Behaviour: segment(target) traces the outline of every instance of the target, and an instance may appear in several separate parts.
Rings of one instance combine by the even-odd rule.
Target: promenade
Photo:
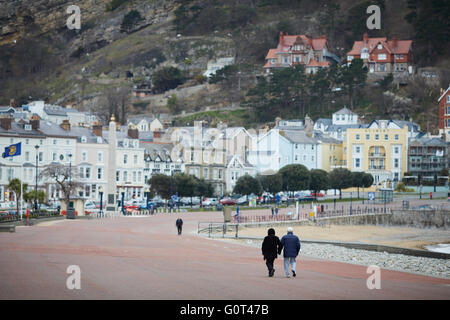
[[[368,290],[366,283],[369,275],[365,266],[312,258],[301,254],[297,262],[297,277],[286,279],[282,267],[282,258],[275,261],[275,277],[269,278],[259,247],[201,237],[196,234],[199,221],[222,221],[222,212],[194,212],[175,214],[159,214],[152,216],[134,216],[103,219],[82,219],[48,222],[30,227],[18,226],[15,233],[0,233],[0,288],[0,299],[192,299],[196,300],[235,299],[402,299],[450,299],[450,280],[382,269],[381,274],[381,289]],[[77,265],[81,271],[81,289],[70,290],[66,287],[67,267]],[[179,215],[184,220],[183,235],[178,237],[174,221]]]

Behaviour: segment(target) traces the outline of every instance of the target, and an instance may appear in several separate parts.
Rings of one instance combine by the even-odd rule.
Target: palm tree
[[[16,205],[18,215],[19,213],[19,202],[21,198],[22,192],[22,191],[27,189],[28,185],[27,183],[23,183],[23,186],[21,180],[17,178],[13,178],[15,179],[10,180],[8,185],[8,189],[16,194]]]

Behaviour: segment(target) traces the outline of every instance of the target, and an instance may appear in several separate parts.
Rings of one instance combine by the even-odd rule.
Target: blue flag
[[[4,148],[6,149],[2,155],[3,158],[11,157],[21,155],[21,141],[20,143],[14,144]]]

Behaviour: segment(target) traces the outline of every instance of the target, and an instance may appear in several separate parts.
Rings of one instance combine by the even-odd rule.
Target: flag
[[[3,158],[11,157],[21,155],[21,141],[20,143],[14,144],[4,148],[6,149],[2,155]]]

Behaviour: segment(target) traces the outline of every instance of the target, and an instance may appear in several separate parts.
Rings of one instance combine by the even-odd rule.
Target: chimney
[[[4,117],[0,118],[0,125],[3,129],[8,130],[12,129],[11,128],[12,118],[8,116],[9,117]]]
[[[156,139],[161,138],[161,131],[154,131],[153,134],[153,138]]]
[[[280,117],[276,117],[275,120],[275,125],[278,126],[279,126],[279,124],[281,120],[281,118]]]
[[[94,123],[92,127],[93,131],[93,134],[99,137],[102,137],[102,124],[101,122],[97,122],[95,123]]]
[[[35,115],[29,120],[31,121],[29,121],[32,126],[33,131],[34,130],[38,130],[40,127],[40,120],[38,116],[36,115]]]
[[[366,43],[367,43],[368,39],[368,35],[366,31],[363,35],[363,42]]]
[[[279,38],[279,44],[282,44],[283,40],[283,33],[284,32],[280,31]]]
[[[63,120],[63,121],[60,125],[60,127],[66,131],[70,131],[70,124],[69,120]]]
[[[139,132],[137,128],[135,126],[131,125],[128,128],[128,136],[132,139],[139,139]]]

